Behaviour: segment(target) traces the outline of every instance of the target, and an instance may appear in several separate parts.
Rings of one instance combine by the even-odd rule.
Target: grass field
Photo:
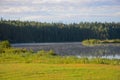
[[[91,58],[93,59],[85,58],[80,58],[73,56],[59,56],[55,54],[52,50],[48,51],[46,51],[42,50],[35,53],[33,51],[29,51],[22,49],[18,49],[9,47],[9,44],[7,48],[5,43],[0,49],[0,80],[120,80],[120,59],[114,59],[96,58]]]
[[[48,64],[32,63],[10,63],[12,64],[8,63],[10,64],[0,64],[0,80],[120,80],[120,65],[113,65],[97,64]]]

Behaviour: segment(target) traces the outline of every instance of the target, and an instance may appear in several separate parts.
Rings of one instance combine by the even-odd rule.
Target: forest
[[[99,22],[89,22],[71,23],[67,24],[63,23],[54,23],[41,22],[29,21],[11,20],[6,20],[1,18],[0,23],[0,41],[4,40],[8,40],[12,43],[27,43],[44,42],[78,42],[82,41],[86,39],[98,39],[102,40],[111,39],[120,39],[120,22],[117,23],[113,22],[109,23],[107,22],[103,23]]]

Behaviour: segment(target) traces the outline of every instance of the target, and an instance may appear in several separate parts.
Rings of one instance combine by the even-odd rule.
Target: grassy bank
[[[108,40],[103,40],[93,39],[89,39],[87,40],[83,40],[82,43],[84,45],[94,45],[107,43],[120,43],[120,39],[116,39]]]
[[[51,51],[46,51],[42,50],[37,52],[33,52],[32,50],[20,49],[10,47],[9,43],[6,41],[4,42],[2,42],[0,48],[0,80],[120,80],[120,59],[115,59],[91,58],[93,59],[85,58],[80,58],[73,56],[59,56],[54,53],[54,51],[50,50]]]
[[[60,56],[56,55],[54,51],[53,50],[47,51],[41,50],[37,52],[33,52],[32,50],[21,49],[13,48],[11,47],[9,42],[8,41],[4,41],[0,43],[1,44],[0,47],[0,63],[40,63],[55,64],[70,64],[72,63],[77,64],[75,63],[80,64],[107,64],[120,65],[120,59],[114,59],[98,58],[90,58],[92,59],[86,58],[79,58],[75,56]]]
[[[98,58],[90,58],[92,59],[86,58],[79,58],[75,56],[63,56],[51,55],[54,53],[51,51],[40,51],[36,53],[24,52],[26,53],[4,53],[0,54],[0,63],[38,63],[53,64],[69,64],[73,63],[71,64],[77,64],[75,63],[80,64],[107,64],[116,65],[120,65],[120,59],[114,59]]]
[[[12,64],[14,63],[10,64],[0,64],[0,80],[120,80],[120,66],[116,65],[118,66],[109,65],[91,64],[40,64],[36,63],[38,64],[30,63],[31,64],[24,63]]]

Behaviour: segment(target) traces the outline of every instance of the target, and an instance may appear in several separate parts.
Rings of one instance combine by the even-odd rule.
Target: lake
[[[70,42],[68,43],[20,43],[12,44],[13,47],[20,48],[25,48],[29,50],[31,49],[36,52],[40,50],[45,50],[49,51],[47,50],[52,50],[57,54],[63,56],[69,56],[73,55],[79,57],[79,58],[82,57],[86,57],[90,58],[97,57],[106,58],[113,59],[111,58],[120,59],[120,43],[108,44],[104,44],[93,46],[85,46],[81,44],[83,43],[79,42]]]

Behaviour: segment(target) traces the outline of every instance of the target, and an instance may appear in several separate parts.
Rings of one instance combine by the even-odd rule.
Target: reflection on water
[[[97,57],[108,58],[115,58],[120,59],[120,44],[105,44],[94,46],[84,46],[79,42],[74,42],[72,43],[27,43],[23,44],[25,43],[21,44],[12,44],[13,47],[23,48],[32,49],[35,51],[42,50],[54,50],[56,54],[57,53],[59,55],[65,56],[74,55],[80,55],[77,57],[81,56],[79,57],[91,57],[89,58],[93,57]]]
[[[76,55],[76,57],[81,58],[85,57],[90,58],[101,58],[114,59],[120,59],[120,55],[116,55],[118,54],[114,55],[106,55],[98,56],[100,55],[96,56],[84,56]]]

